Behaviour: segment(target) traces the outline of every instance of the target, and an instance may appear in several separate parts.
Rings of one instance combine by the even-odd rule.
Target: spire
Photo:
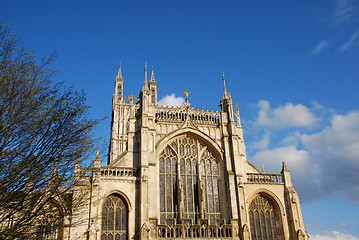
[[[147,62],[145,62],[144,73],[144,83],[147,84],[148,82],[148,71]]]
[[[113,99],[113,104],[118,103],[123,99],[123,95],[124,79],[122,75],[122,64],[120,63],[118,71],[115,82],[115,89]]]
[[[227,93],[226,83],[226,79],[224,73],[223,71],[222,75],[223,87],[223,97],[221,98],[226,99],[230,98],[230,96],[228,92]]]
[[[234,122],[234,116],[235,114],[233,110],[232,101],[231,97],[228,91],[227,90],[226,83],[226,79],[224,73],[222,73],[223,89],[223,95],[221,101],[220,99],[220,103],[222,110],[222,112],[227,112],[228,115],[227,120],[228,118],[228,122]]]
[[[235,106],[236,113],[239,117],[239,111],[240,113],[239,107],[237,102]]]
[[[144,73],[144,83],[143,90],[147,90],[148,88],[148,71],[147,62],[145,62]]]
[[[239,103],[236,103],[235,108],[235,113],[234,114],[237,120],[237,125],[240,126],[241,126],[240,111],[238,104]]]
[[[154,74],[154,67],[152,67],[151,74],[151,78],[150,82],[153,83],[151,82],[156,82]]]
[[[122,72],[122,64],[120,63],[118,71],[117,78],[123,79]]]
[[[152,65],[151,73],[151,77],[149,85],[150,91],[150,96],[151,94],[150,100],[152,104],[156,105],[157,103],[157,83],[155,79],[154,71],[154,67]]]

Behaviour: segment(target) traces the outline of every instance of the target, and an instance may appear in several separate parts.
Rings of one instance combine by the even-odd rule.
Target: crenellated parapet
[[[220,123],[220,112],[218,111],[202,110],[193,108],[178,107],[174,108],[166,107],[157,107],[156,114],[156,122],[163,122],[167,124],[176,123],[180,123],[185,122],[188,118],[194,125],[209,125],[218,126]]]

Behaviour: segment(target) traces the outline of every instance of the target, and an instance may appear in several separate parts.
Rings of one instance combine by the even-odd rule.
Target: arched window
[[[250,223],[251,231],[251,235],[253,240],[279,240],[283,239],[282,228],[282,223],[281,223],[279,210],[276,209],[269,199],[264,196],[260,194],[254,198],[250,205],[249,210]]]
[[[39,214],[36,229],[37,227],[36,238],[38,240],[55,240],[62,239],[63,216],[60,205],[55,201],[50,201],[49,203],[44,206]]]
[[[220,217],[218,180],[219,176],[219,170],[217,161],[210,149],[198,140],[192,138],[187,136],[183,136],[170,143],[162,152],[159,156],[160,178],[160,223],[163,224],[175,223],[182,220],[193,223],[198,223],[198,219],[206,219],[209,224],[215,224],[216,219]]]
[[[128,207],[126,203],[123,198],[115,194],[113,194],[106,198],[102,210],[101,238],[101,240],[128,240]]]

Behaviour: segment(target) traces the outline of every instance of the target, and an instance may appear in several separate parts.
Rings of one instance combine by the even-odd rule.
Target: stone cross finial
[[[183,93],[186,97],[186,98],[185,102],[188,103],[188,97],[191,92],[187,91],[189,90],[187,88]]]

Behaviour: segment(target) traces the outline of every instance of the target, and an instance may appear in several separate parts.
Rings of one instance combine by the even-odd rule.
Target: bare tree
[[[29,239],[26,234],[32,234],[35,230],[33,225],[36,218],[45,214],[48,204],[71,189],[73,182],[73,171],[76,161],[85,159],[88,153],[93,147],[95,141],[91,134],[93,128],[100,121],[89,118],[88,113],[88,107],[85,103],[85,95],[52,80],[56,72],[49,68],[56,54],[39,62],[29,49],[20,45],[18,39],[12,35],[8,27],[0,23],[0,239]]]

